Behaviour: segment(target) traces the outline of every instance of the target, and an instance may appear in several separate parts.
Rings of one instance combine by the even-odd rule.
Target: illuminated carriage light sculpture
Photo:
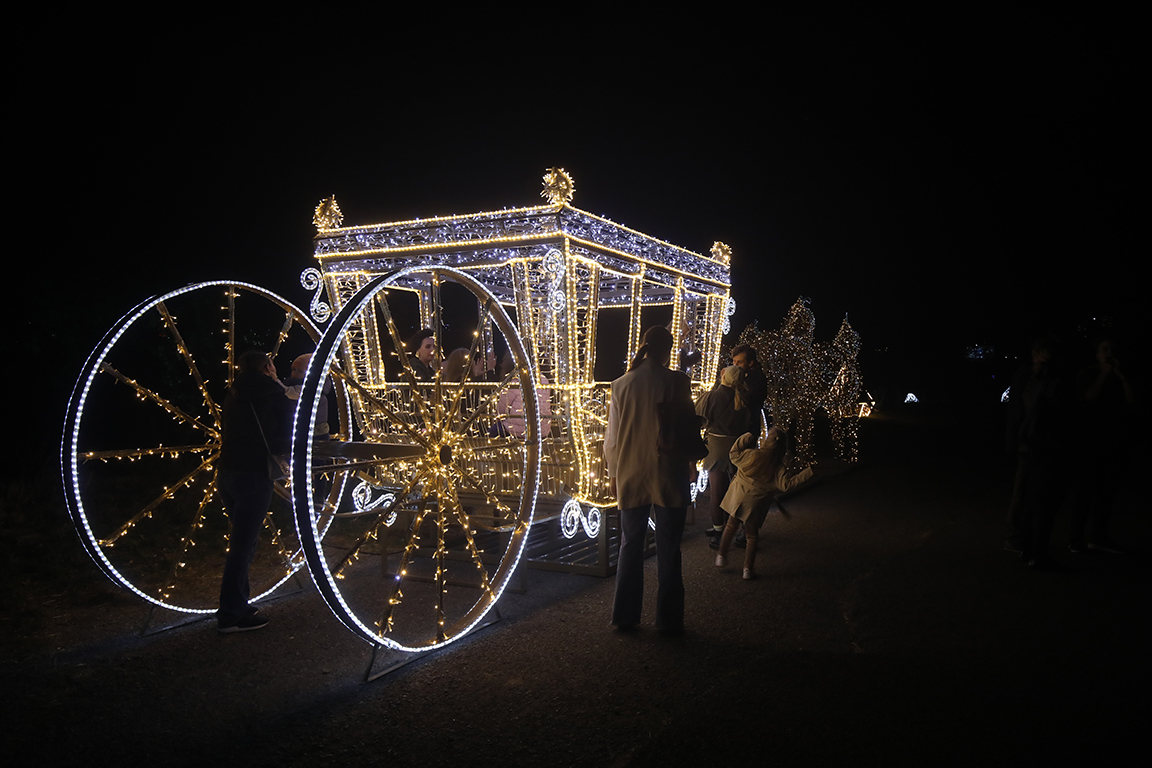
[[[216,612],[222,566],[228,545],[228,526],[216,482],[221,430],[221,403],[235,373],[235,356],[258,338],[275,360],[280,349],[308,352],[320,338],[320,330],[306,314],[279,295],[253,285],[229,280],[189,285],[142,302],[112,327],[89,357],[70,399],[61,448],[61,467],[69,513],[85,550],[111,579],[157,607],[194,615]],[[275,502],[265,519],[251,573],[253,602],[270,595],[304,565],[287,501]],[[333,485],[323,501],[336,508],[344,486]],[[349,413],[342,387],[337,389],[337,408]],[[288,491],[280,484],[277,490],[286,500]]]
[[[559,168],[544,177],[548,205],[345,228],[333,198],[317,207],[316,267],[306,271],[301,282],[316,293],[311,303],[318,322],[333,317],[312,361],[296,416],[293,479],[298,524],[313,576],[333,611],[348,627],[375,644],[403,650],[420,650],[448,643],[472,629],[495,603],[520,559],[533,567],[601,575],[614,573],[619,529],[608,521],[614,507],[603,454],[611,380],[623,373],[646,325],[668,323],[683,350],[702,353],[689,372],[697,396],[715,381],[722,337],[732,312],[728,247],[717,243],[708,256],[688,251],[570,206],[572,182]],[[514,367],[506,376],[480,375],[467,366],[454,381],[439,373],[430,383],[416,379],[401,337],[422,326],[434,330],[439,360],[454,346],[467,348],[469,361],[507,348]],[[334,446],[315,441],[310,427],[312,401],[325,377],[343,381],[353,403],[355,440]],[[308,530],[326,517],[311,507],[313,477],[354,478],[361,484],[337,514],[336,531],[320,542]],[[603,313],[614,311],[622,332],[610,357],[597,349]]]

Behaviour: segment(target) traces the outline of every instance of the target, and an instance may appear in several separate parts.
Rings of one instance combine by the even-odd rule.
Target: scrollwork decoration
[[[310,314],[315,321],[321,324],[325,323],[330,319],[332,312],[330,305],[320,300],[323,290],[323,284],[322,275],[318,269],[311,267],[303,271],[300,278],[301,284],[306,290],[315,292],[310,303]]]

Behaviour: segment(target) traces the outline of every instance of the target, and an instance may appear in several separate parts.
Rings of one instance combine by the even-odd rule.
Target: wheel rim
[[[293,432],[293,490],[298,532],[314,581],[332,611],[348,628],[370,642],[402,651],[424,651],[456,641],[481,622],[505,589],[527,541],[539,484],[539,410],[532,366],[513,322],[488,290],[465,273],[447,268],[414,267],[377,278],[359,290],[328,327],[306,374]],[[376,359],[402,348],[394,319],[395,293],[416,285],[429,285],[434,317],[439,317],[438,285],[443,281],[458,284],[477,300],[476,330],[467,360],[473,359],[487,323],[506,339],[515,366],[500,382],[479,382],[467,366],[456,383],[439,375],[428,384],[417,383],[410,368],[402,365],[397,377],[370,383],[360,375],[355,358],[361,338],[377,338],[378,345],[368,358]],[[337,446],[313,442],[315,400],[326,377],[344,378],[360,430],[358,440]],[[335,514],[327,539],[319,536],[326,517],[313,502],[313,478],[325,476],[362,483]],[[504,424],[501,407],[510,412],[517,393],[523,408],[523,434],[498,435],[492,424]],[[443,343],[437,321],[437,348]]]
[[[234,355],[258,339],[275,353],[310,350],[321,333],[306,315],[282,297],[253,285],[228,280],[190,285],[141,303],[114,325],[90,356],[69,403],[61,450],[61,466],[70,516],[87,552],[110,578],[151,603],[177,612],[215,613],[229,525],[215,485],[220,438],[220,406],[230,380]],[[271,593],[304,564],[291,520],[287,489],[280,488],[285,500],[275,500],[265,521],[250,576],[253,602]]]

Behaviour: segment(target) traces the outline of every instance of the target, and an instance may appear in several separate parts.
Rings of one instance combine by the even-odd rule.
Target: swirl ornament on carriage
[[[575,537],[580,527],[582,527],[587,537],[594,540],[599,534],[601,525],[602,513],[598,507],[590,507],[586,515],[580,502],[571,498],[565,505],[561,513],[561,529],[565,538],[570,539]]]
[[[332,312],[330,305],[321,300],[324,289],[322,275],[319,270],[311,266],[301,273],[300,280],[302,287],[306,290],[314,292],[310,304],[310,315],[317,323],[322,325],[330,319]]]
[[[395,523],[397,516],[394,503],[396,499],[395,493],[384,493],[374,499],[372,497],[374,490],[373,486],[363,479],[353,490],[351,495],[354,505],[354,510],[351,514],[359,515],[375,513],[381,505],[388,505],[391,510],[389,514],[384,517],[382,522],[385,527],[389,527]]]
[[[563,284],[565,269],[563,256],[557,249],[551,249],[545,254],[542,264],[543,271],[549,275],[548,304],[552,312],[563,312],[567,305]]]
[[[697,498],[707,490],[708,486],[708,471],[700,471],[695,482],[691,484],[690,490],[691,500],[693,504],[696,502]]]

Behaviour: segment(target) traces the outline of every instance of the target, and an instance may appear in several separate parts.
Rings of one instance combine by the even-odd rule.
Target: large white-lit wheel
[[[252,285],[223,281],[192,285],[145,301],[122,318],[94,350],[75,386],[69,406],[61,450],[61,468],[70,514],[85,549],[110,578],[158,606],[187,613],[215,612],[230,528],[215,482],[221,435],[221,406],[234,372],[233,357],[252,347],[271,352],[281,375],[287,376],[294,356],[312,352],[321,333],[308,317],[282,297]],[[285,487],[269,508],[250,573],[253,601],[273,591],[304,564]],[[330,412],[349,412],[341,389]],[[337,504],[340,488],[332,488],[331,503]]]
[[[315,584],[336,616],[353,631],[374,644],[405,651],[429,650],[459,639],[482,620],[506,588],[524,548],[535,507],[540,465],[539,410],[532,366],[513,321],[488,290],[467,274],[450,268],[411,267],[378,278],[361,288],[326,329],[306,377],[294,428],[292,481],[298,531]],[[505,340],[514,365],[506,375],[484,376],[466,366],[453,381],[441,371],[430,381],[419,381],[408,361],[397,325],[400,314],[411,324],[416,295],[421,293],[436,335],[437,348],[467,340],[468,360],[487,357],[482,340],[497,334]],[[325,376],[345,381],[358,429],[356,441],[314,441],[315,405]],[[357,484],[333,516],[315,508],[313,485],[319,479]],[[322,542],[321,525],[335,517]],[[450,331],[443,311],[453,316]],[[461,317],[463,305],[474,307]]]

